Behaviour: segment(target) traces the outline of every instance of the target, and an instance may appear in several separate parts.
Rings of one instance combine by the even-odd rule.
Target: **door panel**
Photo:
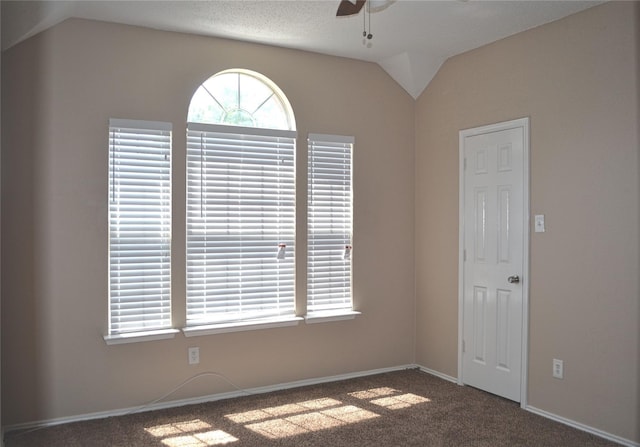
[[[474,348],[473,357],[474,362],[478,363],[484,366],[486,365],[486,339],[487,293],[487,289],[484,287],[474,286],[473,319],[473,332],[474,340],[473,344]]]
[[[523,316],[523,282],[509,282],[508,277],[524,277],[525,208],[524,161],[526,132],[522,125],[498,130],[461,133],[461,151],[464,157],[463,190],[461,210],[464,228],[461,234],[463,239],[462,286],[462,361],[461,382],[516,401],[521,401],[522,377]]]

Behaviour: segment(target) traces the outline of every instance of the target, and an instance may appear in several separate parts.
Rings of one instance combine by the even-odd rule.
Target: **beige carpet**
[[[524,411],[517,404],[469,387],[462,387],[416,370],[407,370],[326,384],[177,408],[61,425],[24,433],[12,432],[5,436],[6,447],[70,447],[83,446],[200,447],[225,445],[233,447],[251,447],[407,446],[582,446],[612,446],[616,444]]]

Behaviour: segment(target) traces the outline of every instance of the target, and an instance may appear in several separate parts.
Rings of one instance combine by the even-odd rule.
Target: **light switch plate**
[[[554,378],[563,379],[563,360],[555,359],[553,359],[553,371],[552,373]]]
[[[537,233],[545,232],[545,218],[544,214],[537,214],[539,215],[535,215],[535,220],[534,231]]]

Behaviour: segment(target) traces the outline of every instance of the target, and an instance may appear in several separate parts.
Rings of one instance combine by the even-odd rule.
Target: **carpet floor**
[[[470,387],[462,387],[417,370],[407,370],[336,382],[175,408],[66,424],[29,431],[6,433],[5,447],[198,447],[227,445],[233,447],[243,447],[418,446],[472,446],[476,447],[557,446],[603,447],[617,444],[555,422],[523,410],[515,403]]]

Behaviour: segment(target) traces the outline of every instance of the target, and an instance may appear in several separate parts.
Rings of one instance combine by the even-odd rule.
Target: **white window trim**
[[[180,330],[176,329],[171,329],[152,331],[127,333],[102,336],[107,345],[118,345],[154,341],[172,339],[181,331],[188,338],[200,336],[205,336],[228,333],[270,329],[297,326],[303,320],[308,324],[314,324],[352,320],[361,315],[363,312],[355,311],[347,311],[345,312],[332,312],[320,313],[303,317],[297,317],[275,318],[256,321],[248,321],[202,326],[185,327]]]
[[[248,331],[295,326],[305,318],[295,316],[291,317],[287,316],[285,317],[278,317],[265,319],[240,321],[236,322],[186,327],[182,329],[183,334],[188,337],[211,335],[225,333]]]
[[[315,313],[305,316],[305,322],[308,324],[313,324],[330,322],[350,320],[354,319],[363,314],[358,311],[341,311],[339,312],[319,312]]]
[[[236,126],[220,124],[213,124],[188,122],[187,125],[189,130],[196,131],[239,134],[241,133],[246,134],[275,137],[283,137],[296,139],[297,131],[293,130],[287,130],[271,129]]]
[[[162,329],[164,330],[159,330],[139,332],[121,333],[122,334],[106,335],[103,338],[107,345],[115,345],[142,342],[170,339],[174,338],[176,334],[180,332],[178,329]]]

